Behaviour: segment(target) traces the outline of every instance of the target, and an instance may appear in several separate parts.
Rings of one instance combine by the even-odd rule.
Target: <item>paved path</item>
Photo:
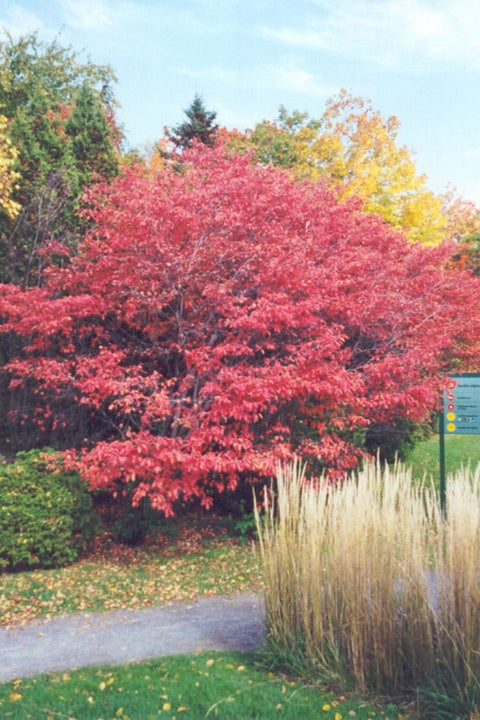
[[[119,611],[62,616],[12,629],[0,629],[0,683],[43,672],[70,670],[90,665],[117,664],[175,654],[192,653],[203,650],[226,650],[249,651],[261,646],[264,636],[264,613],[262,599],[252,593],[234,596],[203,598],[193,602],[168,605],[133,611]]]

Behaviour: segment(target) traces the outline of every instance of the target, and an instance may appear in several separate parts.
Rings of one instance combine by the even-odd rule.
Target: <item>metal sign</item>
[[[449,378],[444,395],[443,411],[444,421],[444,431],[446,435],[459,434],[480,434],[480,373],[466,373],[461,375],[454,375]]]
[[[466,373],[449,376],[443,398],[443,408],[440,414],[439,432],[440,462],[440,500],[443,513],[446,514],[446,485],[445,452],[445,437],[449,435],[470,434],[480,434],[480,373]]]

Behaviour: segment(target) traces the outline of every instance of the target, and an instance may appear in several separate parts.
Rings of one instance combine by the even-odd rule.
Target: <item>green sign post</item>
[[[480,373],[465,373],[453,375],[448,379],[443,399],[443,410],[440,415],[440,491],[441,507],[445,512],[446,494],[445,448],[445,435],[480,434]]]

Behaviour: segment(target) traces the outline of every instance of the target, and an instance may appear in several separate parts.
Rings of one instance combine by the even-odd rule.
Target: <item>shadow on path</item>
[[[0,682],[49,671],[71,670],[90,665],[117,664],[175,654],[194,653],[203,650],[220,650],[251,651],[261,646],[264,638],[264,611],[262,597],[251,594],[233,596],[202,598],[192,602],[167,605],[140,610],[82,614],[58,617],[12,629],[0,629]]]

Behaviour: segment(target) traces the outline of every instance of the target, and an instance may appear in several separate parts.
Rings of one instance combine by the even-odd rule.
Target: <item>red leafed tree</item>
[[[43,288],[25,291],[4,285],[0,302],[3,331],[22,341],[21,351],[6,368],[14,391],[30,393],[28,416],[58,438],[69,438],[89,485],[118,492],[127,487],[135,502],[148,495],[153,506],[169,513],[176,498],[197,498],[208,505],[211,488],[234,487],[238,481],[271,476],[278,460],[297,456],[307,459],[315,472],[327,467],[334,476],[356,465],[361,452],[360,436],[370,424],[387,422],[393,417],[421,420],[436,406],[442,374],[460,361],[474,363],[480,335],[480,288],[478,279],[451,266],[452,247],[426,248],[410,244],[377,217],[364,214],[355,198],[340,204],[330,190],[315,182],[296,183],[278,169],[251,164],[247,157],[226,157],[221,148],[195,147],[182,155],[181,166],[156,173],[133,167],[111,184],[92,190],[88,199],[95,226],[67,268],[50,267]],[[74,436],[71,426],[79,427],[86,437]]]

